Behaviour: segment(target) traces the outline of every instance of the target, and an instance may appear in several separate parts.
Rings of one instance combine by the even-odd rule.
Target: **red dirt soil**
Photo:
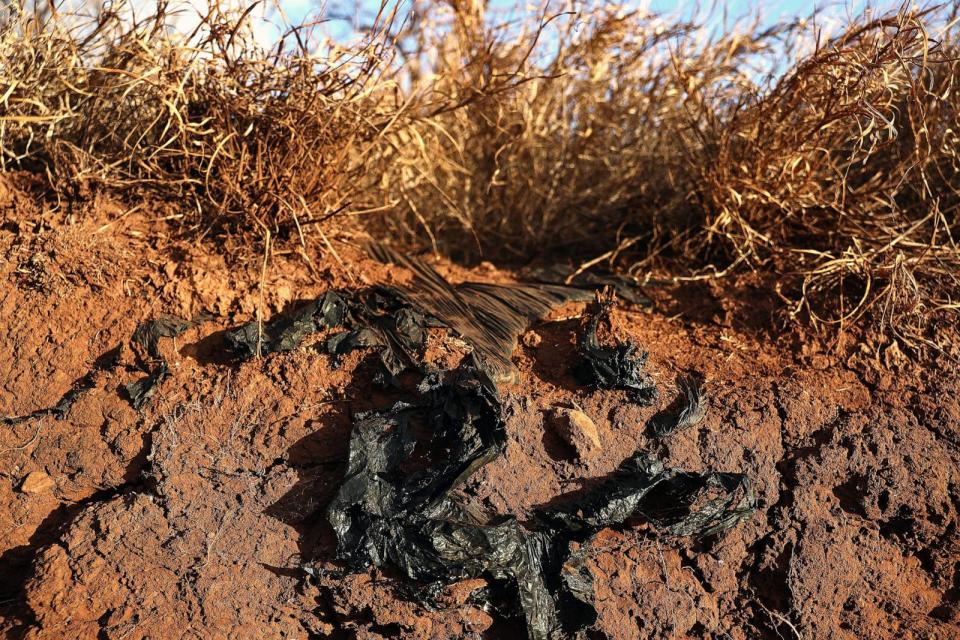
[[[12,176],[0,189],[0,416],[22,415],[52,405],[92,368],[93,385],[60,420],[50,416],[0,426],[0,630],[8,638],[522,638],[523,626],[476,607],[467,598],[482,580],[450,586],[441,610],[428,610],[401,597],[403,583],[387,571],[306,580],[299,568],[306,561],[335,570],[333,536],[322,514],[345,470],[351,413],[377,401],[358,375],[373,364],[366,353],[355,353],[337,365],[309,342],[295,351],[235,365],[220,357],[222,330],[253,318],[260,300],[260,261],[227,260],[210,247],[162,237],[162,224],[103,200],[75,204],[74,214],[52,213],[29,176]],[[920,357],[895,343],[869,335],[826,346],[816,337],[776,327],[768,290],[747,278],[740,281],[651,289],[652,311],[615,310],[614,332],[647,348],[663,406],[673,399],[677,372],[705,374],[710,405],[705,421],[658,444],[644,440],[644,424],[661,406],[637,407],[621,392],[586,392],[568,374],[583,306],[569,305],[530,330],[515,354],[521,382],[505,390],[509,441],[506,452],[462,488],[496,511],[525,517],[535,508],[607,474],[639,446],[650,445],[674,468],[744,472],[752,479],[759,502],[756,516],[711,542],[664,538],[642,523],[601,532],[590,546],[588,565],[595,578],[599,638],[960,638],[960,417],[958,352]],[[328,289],[404,278],[345,244],[336,244],[337,255],[315,251],[310,264],[294,252],[274,254],[264,289],[267,316]],[[179,337],[160,342],[173,372],[142,412],[133,409],[118,388],[143,375],[130,367],[129,338],[138,323],[164,312],[192,318],[204,311],[215,316]],[[549,425],[550,409],[577,406],[596,423],[603,450],[582,462]],[[472,271],[438,262],[448,278],[501,281],[511,276],[488,265]],[[429,357],[450,362],[462,356],[461,343],[438,331]],[[119,347],[121,366],[96,368]]]

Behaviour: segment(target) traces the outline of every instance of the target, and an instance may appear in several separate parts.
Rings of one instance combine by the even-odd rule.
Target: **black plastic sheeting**
[[[156,318],[142,323],[135,329],[130,341],[135,353],[138,365],[147,375],[123,387],[132,405],[139,410],[154,394],[157,386],[169,373],[168,365],[163,359],[159,350],[159,339],[165,337],[176,337],[191,327],[205,320],[208,316],[202,316],[194,320],[186,320],[170,315],[161,315]],[[96,374],[101,371],[112,370],[120,364],[120,345],[97,360],[90,371],[76,381],[55,405],[35,411],[25,415],[0,418],[0,424],[10,425],[46,416],[62,419],[68,413],[74,402],[93,387]]]
[[[601,296],[588,309],[588,323],[586,328],[578,337],[577,345],[580,361],[574,366],[573,373],[580,383],[592,388],[626,390],[634,402],[645,405],[652,404],[657,398],[657,390],[653,381],[644,371],[648,354],[632,342],[618,343],[611,346],[601,345],[598,334],[601,323],[609,323],[609,313],[614,303],[612,297]]]
[[[203,316],[194,320],[186,320],[173,315],[161,314],[156,318],[142,323],[138,325],[131,337],[131,342],[142,350],[149,359],[156,360],[161,358],[159,347],[159,339],[165,337],[176,337],[182,334],[188,329],[203,321],[207,317]],[[143,354],[138,354],[138,358],[143,359]]]
[[[131,338],[131,343],[134,347],[139,366],[146,371],[146,375],[124,387],[132,406],[137,409],[142,408],[154,395],[159,384],[170,375],[169,367],[159,351],[159,339],[166,337],[177,337],[190,328],[206,320],[208,316],[202,316],[192,320],[187,320],[171,315],[161,315],[156,318],[142,323],[136,328]]]
[[[474,367],[496,383],[512,379],[517,375],[511,357],[520,335],[529,325],[568,301],[592,299],[594,292],[574,287],[546,285],[502,285],[468,282],[452,285],[426,263],[400,254],[380,245],[370,245],[369,250],[377,259],[407,267],[413,274],[413,282],[407,287],[378,286],[356,291],[331,291],[287,314],[283,314],[263,325],[251,322],[227,334],[227,342],[234,354],[242,358],[294,349],[309,335],[328,329],[342,327],[348,330],[328,338],[326,348],[330,354],[339,355],[359,347],[379,347],[386,381],[393,381],[401,371],[409,369],[426,372],[422,364],[428,328],[443,327],[454,332],[472,348],[471,359]]]
[[[0,424],[13,425],[30,420],[50,416],[56,419],[63,419],[68,413],[73,404],[83,395],[95,386],[95,379],[98,372],[110,370],[116,367],[120,359],[120,347],[118,346],[97,358],[90,370],[72,384],[69,390],[52,406],[34,411],[26,415],[1,417]]]
[[[599,275],[589,271],[578,272],[567,266],[557,265],[527,269],[524,274],[528,279],[544,284],[563,285],[596,290],[609,287],[615,291],[617,297],[637,306],[648,307],[652,305],[652,301],[642,293],[636,280],[625,276],[611,274]]]
[[[591,539],[599,530],[641,518],[668,536],[714,536],[750,517],[756,507],[749,479],[736,473],[693,473],[667,468],[652,454],[638,450],[593,489],[553,501],[561,506],[541,510],[523,524],[511,515],[490,513],[456,489],[506,448],[506,432],[497,384],[517,375],[511,357],[520,334],[535,320],[568,301],[591,299],[594,293],[574,286],[547,284],[494,285],[479,283],[450,284],[427,264],[377,245],[369,249],[376,258],[407,267],[415,276],[407,287],[373,287],[357,291],[332,291],[265,324],[252,322],[226,333],[227,348],[239,359],[296,349],[308,335],[335,328],[345,329],[326,337],[324,348],[335,357],[364,346],[378,349],[382,367],[375,381],[402,389],[397,376],[407,370],[423,374],[418,388],[387,409],[354,416],[346,477],[326,512],[337,538],[337,558],[354,571],[371,565],[397,568],[412,581],[409,592],[427,607],[442,585],[480,576],[501,587],[499,595],[508,594],[505,613],[524,616],[531,640],[567,637],[595,622],[593,579],[585,563]],[[644,370],[647,355],[632,342],[603,346],[597,335],[601,322],[608,322],[613,300],[609,293],[590,308],[587,324],[578,339],[577,379],[591,388],[628,390],[632,401],[649,404],[656,398],[656,387]],[[177,336],[205,318],[190,321],[162,315],[137,327],[131,339],[138,365],[147,375],[124,388],[137,409],[150,399],[170,370],[159,349],[160,338]],[[698,424],[706,412],[706,397],[701,376],[678,377],[679,399],[651,419],[646,428],[655,439]],[[452,371],[438,371],[423,364],[430,327],[446,327],[472,346],[472,356]],[[52,408],[1,420],[8,424],[47,414],[62,416],[79,395],[92,386],[94,370],[82,379]],[[492,591],[482,589],[473,599],[493,598]]]
[[[477,503],[451,493],[482,466],[503,452],[506,436],[497,390],[463,370],[425,377],[417,399],[398,403],[388,410],[357,415],[351,436],[349,464],[344,482],[327,512],[336,535],[339,559],[358,571],[369,565],[394,567],[422,585],[427,594],[431,583],[450,583],[477,576],[505,582],[517,593],[516,606],[525,616],[529,637],[536,640],[564,636],[594,621],[589,573],[584,574],[583,559],[571,554],[571,543],[585,544],[602,528],[621,525],[630,518],[642,518],[669,535],[715,535],[752,515],[754,502],[749,482],[743,475],[723,473],[689,473],[665,468],[657,458],[639,450],[596,488],[561,507],[539,512],[527,526],[508,515],[486,513]],[[416,433],[426,433],[430,436],[418,440]],[[564,607],[572,599],[578,606]]]
[[[703,376],[699,374],[677,376],[677,386],[680,394],[670,406],[654,415],[649,421],[647,425],[648,432],[655,437],[661,438],[697,425],[702,421],[706,414],[707,404],[707,396],[704,386]]]
[[[595,622],[593,579],[586,565],[586,550],[596,532],[640,517],[667,536],[714,536],[750,517],[756,507],[749,479],[736,473],[693,473],[667,468],[652,454],[638,450],[592,490],[554,502],[563,506],[545,509],[523,524],[511,515],[490,513],[456,489],[484,465],[503,453],[507,442],[502,405],[495,382],[502,379],[518,336],[530,321],[567,299],[584,299],[582,291],[570,296],[561,286],[538,292],[531,285],[450,285],[425,264],[381,250],[373,254],[412,269],[416,275],[411,289],[390,290],[386,303],[372,308],[367,293],[337,294],[337,304],[319,303],[299,321],[278,332],[273,326],[266,329],[268,348],[284,335],[298,335],[297,327],[326,326],[332,319],[353,329],[328,339],[327,347],[379,345],[399,369],[412,368],[425,374],[416,392],[389,408],[354,416],[347,475],[326,513],[337,538],[337,558],[353,571],[372,566],[396,568],[418,587],[407,591],[428,607],[440,586],[479,576],[502,586],[513,596],[507,610],[524,617],[531,640],[567,637]],[[656,387],[644,371],[647,355],[632,343],[601,346],[597,334],[599,323],[607,320],[613,301],[608,295],[595,306],[579,342],[578,377],[593,388],[627,389],[634,401],[649,403],[656,397]],[[428,371],[419,364],[424,340],[414,328],[431,322],[451,328],[472,345],[478,357],[452,371]],[[701,420],[706,404],[701,380],[681,379],[682,399],[662,412],[649,426],[657,438]],[[232,343],[249,351],[249,342],[239,332]],[[318,324],[317,313],[324,308],[345,310],[322,316]],[[473,598],[490,596],[486,590]]]
[[[155,393],[157,385],[169,375],[169,368],[159,351],[159,339],[166,337],[176,337],[188,329],[207,319],[206,315],[193,320],[187,320],[171,315],[161,315],[154,319],[146,321],[137,326],[131,337],[130,343],[134,350],[138,367],[147,374],[143,377],[122,387],[134,408],[141,409]],[[93,387],[97,372],[115,369],[120,363],[120,345],[100,358],[91,370],[73,384],[55,405],[20,416],[0,418],[0,424],[16,424],[24,421],[51,415],[60,420],[68,413],[74,402]]]
[[[396,288],[397,294],[413,307],[434,318],[442,325],[452,330],[473,347],[474,366],[496,382],[515,380],[517,372],[511,358],[520,334],[534,321],[543,318],[552,310],[570,301],[588,301],[594,297],[593,289],[551,284],[512,284],[504,285],[470,282],[451,284],[425,262],[399,253],[382,245],[372,243],[367,249],[375,259],[405,267],[413,273],[411,285]]]
[[[538,512],[530,523],[520,523],[512,515],[487,513],[480,505],[456,491],[473,473],[505,451],[506,435],[497,384],[517,375],[511,357],[520,334],[535,320],[568,301],[593,299],[593,291],[564,285],[540,284],[495,285],[479,283],[451,284],[427,264],[376,244],[368,249],[375,258],[408,268],[414,277],[409,285],[331,292],[264,325],[252,322],[227,334],[227,344],[238,357],[292,350],[311,334],[335,328],[346,329],[326,337],[325,351],[336,356],[361,347],[377,347],[382,367],[373,382],[401,387],[397,376],[406,370],[422,373],[420,386],[404,400],[387,409],[354,416],[346,478],[326,512],[337,538],[337,558],[353,571],[372,565],[397,569],[413,582],[409,592],[427,607],[442,585],[481,576],[505,587],[508,611],[525,617],[529,637],[538,640],[569,635],[595,621],[592,580],[585,566],[585,546],[598,531],[640,517],[668,535],[716,535],[751,515],[755,506],[748,479],[738,474],[684,472],[666,468],[654,456],[639,450],[591,492],[574,497],[563,506]],[[656,387],[644,371],[647,355],[631,342],[604,347],[596,335],[601,322],[608,322],[613,298],[609,294],[592,307],[588,325],[578,341],[578,379],[594,388],[627,390],[635,402],[651,403],[656,397]],[[472,347],[471,356],[454,371],[438,371],[423,364],[429,327],[446,327]],[[692,424],[706,404],[695,400],[693,410],[665,411],[653,429],[656,436]]]
[[[387,287],[375,287],[355,292],[328,292],[288,314],[282,314],[262,327],[254,321],[227,333],[226,338],[228,346],[237,357],[246,358],[256,355],[258,342],[260,354],[288,351],[296,348],[308,336],[327,329],[340,328],[348,329],[328,337],[325,346],[329,354],[337,356],[361,347],[379,347],[382,383],[396,383],[396,376],[406,369],[419,369],[426,343],[427,328],[439,326],[438,322],[406,304],[396,291]]]

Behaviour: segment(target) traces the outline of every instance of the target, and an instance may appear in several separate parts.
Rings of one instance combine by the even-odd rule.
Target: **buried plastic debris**
[[[590,292],[565,286],[497,285],[478,283],[450,284],[426,263],[397,253],[381,245],[370,245],[370,253],[378,259],[407,267],[414,273],[413,286],[408,288],[378,286],[351,292],[329,291],[291,312],[280,314],[266,324],[250,322],[225,334],[228,348],[240,358],[296,349],[308,335],[340,326],[347,330],[327,338],[326,349],[331,355],[341,355],[360,347],[380,347],[383,382],[396,384],[398,374],[409,369],[427,373],[423,364],[428,328],[445,327],[457,333],[472,347],[475,366],[493,380],[503,380],[516,374],[511,358],[520,334],[530,323],[567,301],[590,299]],[[167,314],[138,326],[132,337],[132,344],[144,353],[137,353],[139,364],[148,374],[125,387],[133,406],[139,409],[152,397],[159,383],[169,375],[169,369],[159,352],[159,338],[175,337],[208,317],[204,316],[189,321]]]
[[[75,382],[71,389],[66,392],[56,404],[51,407],[34,411],[28,414],[17,416],[9,416],[0,418],[0,424],[13,425],[33,419],[50,416],[60,419],[66,416],[74,402],[84,393],[93,387],[96,368]]]
[[[521,333],[534,321],[543,318],[552,310],[570,301],[587,301],[593,298],[592,291],[567,286],[536,284],[513,284],[503,285],[469,282],[452,285],[425,262],[406,256],[380,244],[370,244],[367,249],[373,257],[383,262],[402,266],[413,272],[413,281],[410,286],[396,289],[397,293],[412,306],[437,319],[440,324],[451,329],[474,348],[473,358],[475,366],[496,382],[515,379],[518,373],[511,359]]]
[[[547,521],[572,531],[583,529],[595,531],[608,526],[618,524],[635,515],[641,516],[658,528],[677,536],[708,536],[722,532],[753,514],[753,497],[749,481],[744,475],[718,472],[694,473],[665,468],[662,462],[647,452],[637,451],[623,462],[603,483],[582,500],[543,514]],[[701,502],[702,497],[718,490],[722,496]]]
[[[159,339],[163,337],[176,337],[207,319],[206,314],[192,320],[187,320],[174,316],[164,314],[138,325],[130,339],[140,367],[147,371],[147,375],[124,386],[133,407],[140,410],[154,394],[158,384],[170,375],[168,365],[159,351]]]
[[[511,357],[521,333],[533,322],[569,300],[589,300],[593,293],[571,287],[515,284],[499,285],[471,282],[452,285],[426,263],[397,253],[381,245],[371,245],[368,250],[377,259],[406,267],[414,273],[411,287],[378,286],[354,292],[328,292],[290,313],[281,315],[263,326],[251,322],[227,333],[227,342],[234,353],[243,358],[251,357],[259,352],[263,354],[294,349],[307,336],[325,329],[343,327],[349,331],[329,337],[325,346],[330,354],[338,355],[360,347],[381,347],[381,360],[390,379],[407,369],[424,370],[422,364],[428,327],[449,328],[471,346],[474,366],[495,381],[511,380],[517,375]]]
[[[94,367],[72,384],[70,389],[64,394],[56,404],[50,407],[37,410],[25,415],[0,417],[0,424],[13,425],[26,421],[47,416],[52,416],[56,419],[61,419],[65,417],[74,403],[84,394],[94,387],[97,372],[114,368],[119,360],[119,346],[101,355],[94,363]]]
[[[164,362],[160,362],[145,376],[124,386],[124,388],[131,402],[132,406],[136,409],[142,408],[153,396],[159,383],[170,375],[168,365]]]
[[[349,312],[347,301],[337,292],[331,291],[289,313],[280,314],[266,324],[261,326],[256,322],[250,322],[225,334],[227,344],[236,355],[242,358],[249,358],[259,353],[264,354],[293,350],[308,336],[329,327],[341,326],[346,323]]]
[[[123,387],[127,394],[134,408],[140,409],[154,394],[159,383],[169,375],[169,367],[159,351],[159,339],[163,337],[176,337],[191,327],[205,320],[209,316],[203,315],[190,321],[169,315],[161,315],[156,318],[142,323],[137,327],[131,337],[131,342],[139,367],[147,372],[146,376]],[[59,418],[64,417],[78,398],[94,387],[94,379],[97,372],[113,369],[119,364],[121,347],[119,345],[99,358],[90,371],[74,383],[54,406],[36,411],[26,415],[0,418],[1,424],[16,424],[24,421],[49,415]]]
[[[309,334],[337,326],[347,329],[326,339],[326,351],[338,355],[359,347],[378,346],[385,371],[393,377],[409,368],[425,374],[415,399],[357,416],[351,433],[348,474],[326,512],[337,537],[338,557],[353,568],[390,565],[396,567],[430,593],[432,586],[478,577],[508,585],[514,597],[510,613],[523,613],[531,639],[542,640],[577,631],[596,619],[592,577],[586,565],[586,551],[596,532],[639,516],[670,535],[714,535],[751,516],[755,502],[746,476],[724,473],[689,473],[665,468],[658,459],[639,450],[593,490],[570,498],[564,506],[538,511],[529,523],[520,523],[514,516],[488,513],[470,498],[454,494],[454,490],[485,464],[503,453],[507,442],[503,411],[494,383],[514,370],[510,358],[523,327],[565,301],[587,298],[586,291],[557,286],[450,284],[428,266],[382,249],[378,256],[410,267],[415,273],[413,288],[375,287],[356,292],[329,292],[289,314],[282,314],[263,327],[253,322],[227,333],[227,344],[239,357],[294,349]],[[591,386],[628,389],[636,400],[651,400],[656,389],[643,372],[646,357],[632,344],[601,347],[596,331],[613,301],[605,301],[594,314],[580,342],[581,371]],[[135,407],[143,406],[170,371],[159,350],[159,338],[177,336],[195,323],[164,315],[137,328],[131,340],[146,377],[125,387]],[[452,372],[431,371],[424,363],[427,327],[449,327],[473,347],[473,361]],[[470,597],[475,600],[493,596],[483,589]]]
[[[207,316],[202,316],[192,321],[166,314],[161,314],[156,318],[142,323],[138,325],[131,337],[131,343],[136,347],[143,349],[150,359],[158,359],[162,357],[159,351],[159,339],[163,337],[177,337],[191,327],[196,325],[204,320]],[[138,357],[142,360],[143,356],[138,354]]]
[[[337,538],[339,558],[357,570],[370,564],[395,566],[430,592],[429,583],[448,583],[482,576],[511,583],[518,595],[515,606],[524,613],[530,638],[539,640],[574,631],[595,619],[589,575],[574,550],[601,529],[638,516],[673,535],[713,535],[752,515],[754,504],[749,482],[742,474],[690,473],[664,468],[661,462],[641,451],[630,457],[600,486],[561,507],[538,512],[530,525],[521,525],[513,516],[489,514],[470,499],[451,495],[452,490],[505,449],[506,434],[496,391],[467,370],[425,377],[416,401],[398,403],[388,410],[358,416],[351,436],[348,473],[327,512]],[[418,440],[416,432],[430,433],[429,438]],[[573,599],[579,607],[560,606]]]
[[[618,343],[613,346],[604,346],[600,344],[598,332],[601,322],[609,324],[609,314],[613,304],[612,295],[600,294],[588,310],[588,325],[578,338],[578,351],[581,359],[574,369],[574,374],[581,383],[594,388],[627,390],[634,402],[641,404],[651,404],[657,397],[656,385],[644,372],[648,354],[632,343]]]
[[[438,326],[436,321],[406,304],[396,291],[386,287],[375,287],[355,292],[328,292],[290,313],[279,315],[261,328],[256,322],[249,323],[227,333],[226,338],[229,348],[242,359],[256,355],[259,338],[261,354],[293,350],[308,336],[326,329],[342,327],[347,329],[328,338],[325,345],[327,352],[336,356],[361,347],[379,347],[381,364],[387,381],[396,383],[396,376],[406,369],[420,369],[428,328]]]
[[[647,427],[653,436],[662,438],[670,434],[699,424],[705,416],[707,396],[704,386],[703,376],[698,374],[682,375],[677,377],[677,385],[680,395],[670,406],[654,415],[648,422]]]
[[[203,315],[191,321],[168,315],[162,315],[138,325],[131,337],[131,345],[134,349],[138,365],[147,372],[147,375],[123,387],[127,394],[134,408],[140,409],[153,395],[158,384],[169,375],[169,368],[159,350],[159,339],[163,337],[176,337],[191,327],[205,320],[207,316]],[[23,416],[7,417],[0,419],[3,424],[15,424],[26,420],[51,415],[60,418],[64,417],[77,399],[94,386],[94,377],[97,372],[112,369],[119,364],[120,346],[100,358],[91,370],[76,382],[68,392],[52,407],[39,410]]]
[[[355,570],[372,565],[395,567],[421,586],[419,599],[427,605],[442,585],[478,577],[507,584],[515,595],[512,611],[524,614],[530,638],[538,640],[571,633],[595,621],[592,580],[585,563],[586,547],[599,530],[639,517],[670,535],[715,535],[752,515],[755,501],[747,477],[728,473],[690,473],[667,468],[654,456],[638,450],[593,490],[570,498],[563,506],[541,510],[525,525],[510,515],[489,513],[468,497],[454,494],[454,489],[505,449],[506,435],[502,407],[493,381],[501,379],[522,326],[566,299],[583,299],[584,292],[557,287],[544,292],[529,286],[451,285],[427,266],[379,248],[374,255],[412,268],[416,276],[411,289],[381,289],[337,297],[337,312],[316,320],[327,299],[278,331],[292,336],[302,328],[329,326],[328,317],[352,330],[327,339],[327,349],[334,353],[358,346],[380,345],[383,360],[426,373],[414,399],[354,417],[347,476],[326,512],[336,534],[338,558]],[[601,300],[579,342],[582,378],[595,387],[628,389],[636,401],[651,401],[656,387],[643,371],[646,357],[634,344],[601,347],[596,331],[613,303],[610,297]],[[427,371],[421,364],[424,338],[412,328],[432,320],[457,332],[474,347],[475,358],[451,372]],[[230,339],[249,353],[248,330]],[[263,329],[271,346],[277,340],[278,329],[271,325]],[[694,420],[682,411],[677,423]],[[376,305],[369,304],[373,293],[382,297]]]

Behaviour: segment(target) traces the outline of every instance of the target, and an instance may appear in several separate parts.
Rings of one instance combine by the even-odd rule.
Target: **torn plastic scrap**
[[[575,377],[583,384],[590,387],[602,389],[622,389],[628,391],[633,401],[645,405],[651,404],[657,397],[656,387],[653,381],[644,371],[648,355],[632,342],[618,342],[612,346],[604,346],[600,344],[598,332],[601,322],[609,324],[609,314],[613,304],[612,298],[598,296],[598,300],[588,308],[588,318],[586,327],[578,337],[577,342],[580,361],[574,368]]]
[[[748,480],[743,475],[719,473],[697,474],[668,469],[654,457],[641,451],[628,458],[601,486],[565,506],[536,513],[531,526],[521,525],[513,516],[490,514],[470,499],[451,497],[452,490],[505,449],[505,428],[496,391],[467,372],[449,381],[438,375],[426,377],[418,400],[398,403],[386,411],[358,415],[351,438],[348,470],[344,482],[327,511],[337,538],[338,557],[354,568],[391,565],[422,584],[455,582],[487,575],[513,585],[518,595],[517,606],[526,618],[530,639],[543,640],[589,625],[592,593],[586,593],[583,579],[573,581],[565,574],[571,563],[571,542],[585,543],[604,527],[620,524],[632,517],[642,517],[670,535],[714,535],[752,515],[755,504]],[[418,442],[408,424],[415,415],[426,423],[431,436],[427,442]],[[568,611],[559,604],[572,598],[583,605]],[[410,469],[411,460],[425,458],[432,464]]]
[[[707,396],[702,375],[693,374],[677,376],[677,386],[680,393],[674,402],[668,407],[654,415],[648,422],[647,429],[653,436],[661,438],[694,426],[700,423],[705,416],[707,408]]]

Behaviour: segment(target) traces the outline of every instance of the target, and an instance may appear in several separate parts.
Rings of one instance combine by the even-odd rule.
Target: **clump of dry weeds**
[[[182,221],[200,233],[227,230],[263,233],[294,230],[303,238],[303,228],[345,206],[360,169],[366,147],[389,127],[398,110],[382,94],[391,84],[385,74],[390,63],[383,46],[390,15],[384,13],[366,41],[349,50],[330,46],[319,56],[304,43],[306,27],[290,30],[274,48],[267,48],[253,39],[246,13],[231,12],[212,3],[193,33],[177,33],[174,12],[163,2],[139,19],[130,3],[96,5],[90,15],[13,6],[0,31],[0,161],[4,170],[27,167],[49,172],[51,187],[70,194],[91,185],[152,192],[183,204]]]
[[[385,3],[362,43],[349,48],[307,42],[307,29],[295,29],[273,50],[250,39],[246,16],[212,7],[193,35],[170,30],[166,4],[139,21],[116,5],[84,17],[13,10],[0,28],[0,159],[4,167],[43,170],[60,192],[91,184],[130,191],[151,190],[182,203],[181,223],[189,229],[277,235],[305,244],[330,229],[364,229],[379,237],[428,245],[455,258],[520,262],[564,258],[584,268],[601,267],[644,277],[710,278],[756,270],[773,282],[789,313],[822,325],[848,325],[867,315],[894,330],[913,332],[937,315],[955,319],[960,291],[958,136],[958,20],[945,9],[862,16],[828,38],[803,21],[766,28],[745,21],[721,32],[604,2],[548,3],[508,20],[485,13],[484,2],[417,2]]]
[[[769,266],[796,279],[783,281],[780,292],[796,314],[804,313],[816,321],[838,323],[853,321],[872,308],[879,319],[892,327],[897,320],[955,306],[960,262],[954,235],[960,228],[960,139],[956,130],[960,107],[956,41],[936,41],[923,12],[887,16],[853,25],[805,57],[771,86],[728,114],[707,134],[714,144],[713,163],[703,165],[704,202],[709,211],[704,242],[719,241],[729,247],[730,257],[747,265]]]
[[[934,312],[956,313],[960,254],[954,239],[958,229],[958,48],[953,16],[940,11],[915,11],[857,20],[828,40],[803,21],[761,29],[754,23],[742,23],[720,35],[648,14],[602,5],[555,17],[547,29],[514,29],[508,36],[473,5],[450,12],[452,37],[425,41],[437,92],[465,98],[498,74],[518,74],[527,80],[508,93],[498,93],[432,117],[414,133],[402,130],[379,188],[395,202],[394,215],[380,219],[391,230],[470,258],[527,260],[545,254],[576,257],[576,264],[601,264],[642,277],[654,271],[686,277],[713,277],[755,269],[770,275],[791,314],[822,324],[850,324],[868,313],[890,327],[918,327]]]

